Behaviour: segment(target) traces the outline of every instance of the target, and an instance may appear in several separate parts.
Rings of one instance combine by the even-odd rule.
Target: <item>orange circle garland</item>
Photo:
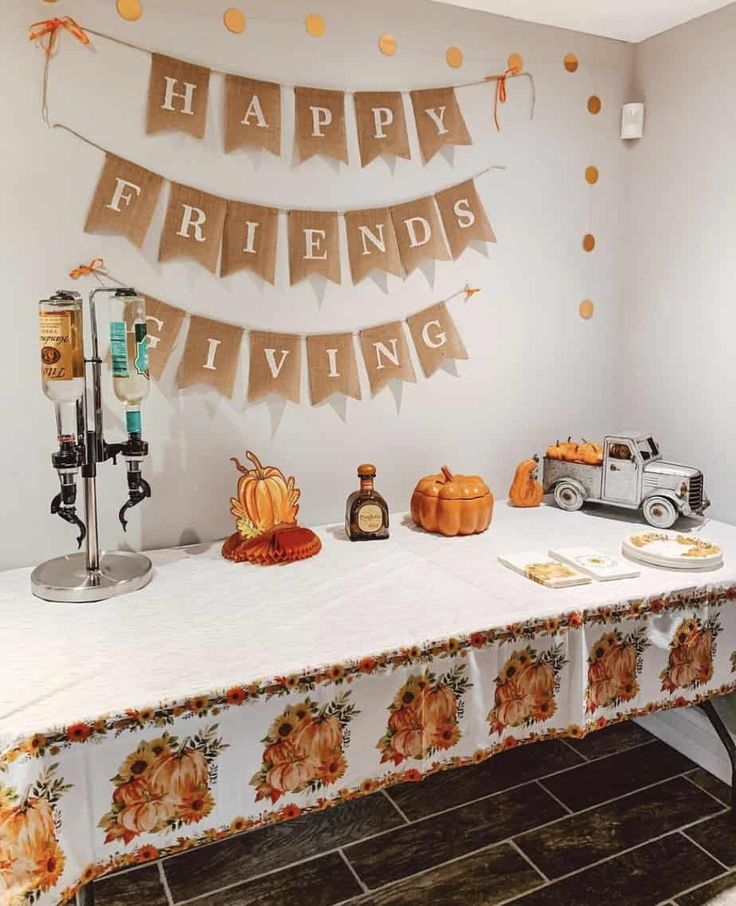
[[[446,51],[446,61],[448,65],[453,68],[458,68],[462,66],[463,60],[463,52],[458,46],[449,46]]]
[[[590,165],[591,166],[586,167],[585,174],[585,178],[588,183],[592,185],[598,182],[599,177],[599,173],[598,169],[594,166]]]
[[[384,33],[379,37],[378,45],[381,53],[387,56],[392,56],[396,53],[397,47],[396,39],[392,34]]]
[[[579,308],[579,314],[582,319],[587,320],[591,319],[593,315],[594,311],[594,305],[592,301],[588,299],[581,301]]]
[[[239,8],[227,8],[223,15],[223,22],[228,31],[235,34],[241,33],[245,30],[246,24],[246,19],[244,13]]]
[[[519,53],[515,52],[510,54],[507,60],[507,69],[513,73],[518,74],[522,72],[524,65],[523,57]]]
[[[582,246],[585,252],[592,252],[596,245],[596,240],[593,234],[587,233],[583,238]]]
[[[305,20],[305,26],[308,34],[313,37],[321,37],[325,31],[325,23],[323,17],[316,13],[309,13]]]
[[[594,115],[599,114],[602,108],[602,103],[600,99],[597,95],[593,95],[588,98],[587,104],[587,108],[589,112]]]
[[[140,0],[116,0],[116,9],[120,17],[127,21],[135,21],[141,17],[143,10]]]
[[[563,63],[565,68],[567,72],[572,73],[576,72],[578,68],[579,64],[577,56],[573,53],[568,53],[564,58]]]

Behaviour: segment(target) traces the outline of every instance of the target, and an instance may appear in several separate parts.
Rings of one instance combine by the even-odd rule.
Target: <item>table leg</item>
[[[77,894],[77,906],[94,906],[95,901],[94,886],[92,881],[80,888]]]
[[[717,710],[712,700],[708,700],[701,703],[699,707],[705,713],[725,748],[729,757],[732,772],[731,781],[731,810],[730,814],[731,822],[736,825],[736,744],[727,727]]]

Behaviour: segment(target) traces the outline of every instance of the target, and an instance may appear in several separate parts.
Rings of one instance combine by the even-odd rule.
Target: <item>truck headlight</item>
[[[680,497],[684,497],[687,495],[688,491],[688,487],[687,482],[683,481],[680,486],[679,491],[679,495]]]

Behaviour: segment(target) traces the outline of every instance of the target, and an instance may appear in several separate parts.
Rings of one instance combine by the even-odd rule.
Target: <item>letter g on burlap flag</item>
[[[440,302],[406,319],[425,377],[430,377],[447,359],[467,359],[468,355],[461,338],[445,304]]]

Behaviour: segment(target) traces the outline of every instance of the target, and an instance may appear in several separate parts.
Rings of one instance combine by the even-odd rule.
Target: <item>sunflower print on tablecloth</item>
[[[140,742],[136,749],[126,758],[112,781],[115,787],[110,811],[103,816],[98,826],[105,830],[105,843],[121,840],[127,844],[140,834],[174,830],[199,822],[210,813],[215,803],[209,787],[216,778],[216,757],[227,747],[217,735],[218,728],[216,724],[180,741],[177,737],[165,731],[160,737]]]
[[[491,733],[501,734],[508,727],[527,727],[539,722],[543,722],[553,716],[557,708],[555,693],[559,690],[562,670],[565,662],[562,643],[540,653],[530,646],[515,650],[506,661],[495,681],[494,705],[487,716]]]
[[[422,759],[439,751],[450,749],[457,744],[461,736],[459,721],[463,714],[463,695],[471,685],[465,675],[466,665],[462,663],[438,678],[428,670],[410,676],[400,688],[388,709],[390,713],[386,732],[376,745],[381,753],[381,763],[390,761],[397,766],[407,759]]]
[[[349,700],[351,692],[347,691],[322,707],[309,698],[288,707],[278,716],[261,742],[265,744],[261,768],[251,779],[250,784],[256,788],[256,801],[267,798],[274,804],[284,794],[318,790],[339,780],[348,768],[344,751],[349,742],[348,724],[359,712]]]
[[[37,781],[20,796],[14,787],[0,786],[0,902],[10,904],[33,903],[44,892],[54,887],[60,879],[66,860],[56,837],[62,823],[56,807],[60,798],[72,788],[56,775],[58,765],[52,764],[42,772]]]
[[[603,635],[590,646],[588,662],[588,676],[586,692],[586,711],[593,714],[597,709],[617,706],[635,698],[639,691],[638,677],[643,667],[643,652],[650,646],[644,627],[639,627],[636,631],[625,635],[617,628]]]
[[[713,675],[713,661],[716,651],[716,637],[723,629],[718,621],[719,613],[706,620],[694,615],[681,621],[671,641],[667,667],[660,673],[662,691],[674,692],[678,688],[694,689],[709,682]]]

